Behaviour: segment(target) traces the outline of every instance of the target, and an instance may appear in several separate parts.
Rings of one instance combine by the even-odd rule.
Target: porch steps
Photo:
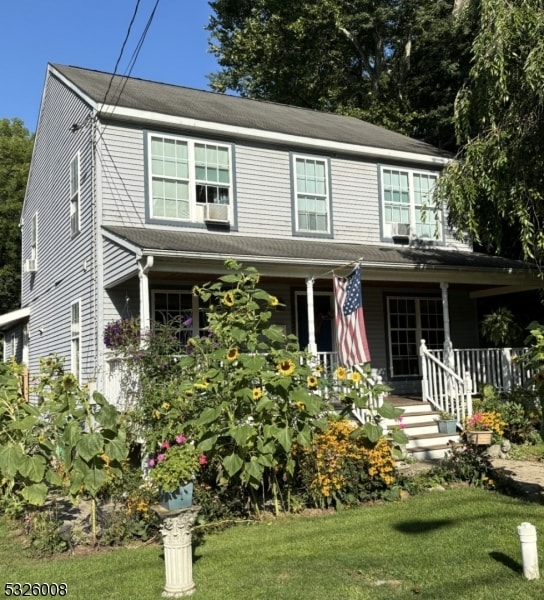
[[[439,413],[433,410],[430,404],[416,397],[395,396],[391,395],[384,400],[390,402],[405,411],[402,417],[402,427],[409,440],[406,449],[409,457],[419,461],[437,460],[444,457],[446,453],[450,448],[449,442],[458,443],[461,437],[457,434],[443,434],[438,431],[438,421]],[[387,427],[391,428],[400,424],[394,420],[386,420]]]

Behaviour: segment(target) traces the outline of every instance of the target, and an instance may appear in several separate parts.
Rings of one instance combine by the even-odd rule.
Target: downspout
[[[150,308],[149,283],[148,274],[154,263],[154,256],[148,255],[145,259],[145,264],[143,257],[138,263],[139,274],[140,302],[141,341],[144,343],[146,336],[150,329]]]
[[[308,332],[308,351],[312,356],[317,356],[317,347],[315,337],[315,326],[314,303],[313,287],[314,283],[314,279],[310,277],[306,279],[307,301]]]

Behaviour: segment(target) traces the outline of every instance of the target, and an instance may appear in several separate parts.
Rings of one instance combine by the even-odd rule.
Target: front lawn
[[[523,578],[517,526],[527,520],[537,527],[540,555],[544,550],[544,506],[525,502],[481,489],[461,487],[427,493],[402,502],[367,505],[357,509],[314,516],[290,516],[267,522],[237,526],[206,537],[196,549],[193,574],[196,587],[194,600],[375,600],[417,598],[432,600],[460,600],[531,599],[544,597],[544,581],[527,581]],[[102,552],[87,556],[65,556],[39,561],[27,559],[19,546],[8,535],[6,524],[0,529],[0,555],[2,592],[6,582],[67,582],[68,598],[87,600],[132,599],[147,600],[160,598],[164,579],[162,551],[159,545]]]

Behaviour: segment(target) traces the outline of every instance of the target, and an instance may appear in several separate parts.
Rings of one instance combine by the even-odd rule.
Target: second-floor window
[[[310,157],[294,156],[294,176],[295,216],[296,220],[295,231],[300,232],[322,234],[330,233],[330,208],[328,174],[328,164],[327,160]]]
[[[151,180],[150,193],[151,197],[150,214],[152,218],[172,220],[189,221],[219,220],[230,221],[232,217],[232,181],[231,148],[227,145],[170,137],[153,135],[150,139],[150,176]],[[217,205],[224,207],[218,210]],[[207,208],[213,204],[213,209]]]
[[[427,238],[434,239],[442,237],[440,211],[435,208],[432,193],[438,177],[436,173],[414,171],[410,170],[381,167],[381,176],[382,212],[384,220],[384,237],[391,237],[397,234],[409,234],[419,238]]]
[[[72,236],[76,235],[80,230],[80,181],[79,152],[72,160],[70,164],[70,227]]]
[[[71,325],[70,329],[71,335],[71,371],[78,380],[79,382],[81,375],[81,302],[78,300],[71,304]]]

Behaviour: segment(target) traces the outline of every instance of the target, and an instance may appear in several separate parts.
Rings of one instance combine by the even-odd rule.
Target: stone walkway
[[[521,461],[508,459],[494,458],[491,460],[496,478],[500,483],[509,487],[519,496],[528,500],[544,504],[544,462],[530,461]]]

